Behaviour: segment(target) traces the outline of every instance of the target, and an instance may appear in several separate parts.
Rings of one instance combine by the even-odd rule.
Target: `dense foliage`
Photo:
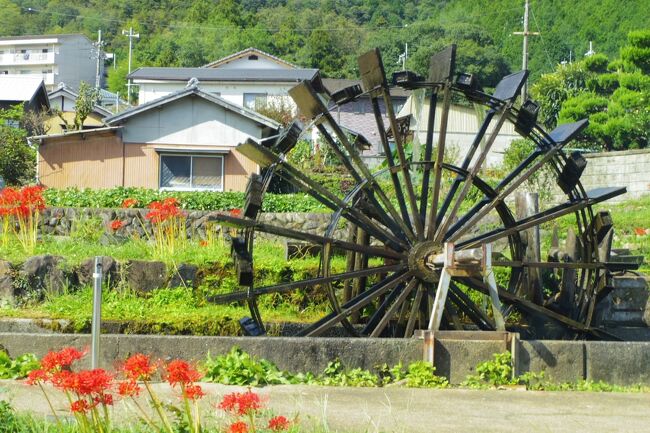
[[[192,0],[188,2],[177,0],[127,2],[123,0],[90,1],[72,0],[0,0],[0,36],[29,34],[81,32],[94,39],[100,28],[107,43],[106,50],[117,54],[118,64],[109,77],[110,88],[122,92],[127,66],[128,39],[121,34],[122,29],[132,28],[141,35],[134,45],[134,66],[198,66],[252,45],[305,67],[319,67],[327,76],[344,77],[356,76],[356,56],[375,45],[382,49],[389,71],[399,68],[398,58],[407,42],[411,56],[406,66],[421,71],[426,69],[429,53],[441,45],[453,41],[459,43],[461,67],[479,73],[484,84],[493,86],[495,77],[507,70],[519,69],[521,64],[521,37],[512,36],[512,32],[522,30],[523,1],[503,0],[403,0]],[[650,15],[645,1],[588,0],[575,7],[575,2],[550,2],[532,0],[530,30],[542,32],[542,37],[531,37],[529,64],[534,76],[549,71],[561,60],[581,57],[592,40],[597,51],[613,57],[624,42],[627,32],[647,25]]]
[[[604,54],[597,54],[572,64],[559,65],[556,72],[542,76],[532,88],[533,95],[541,104],[543,121],[550,129],[556,125],[588,118],[591,123],[583,136],[581,146],[595,149],[618,150],[648,147],[650,126],[650,30],[637,30],[629,33],[627,44],[621,48],[620,57],[612,61]]]
[[[11,185],[15,185],[30,181],[34,177],[36,156],[35,155],[35,149],[29,146],[26,139],[28,133],[25,116],[22,106],[17,106],[7,109],[0,109],[0,176],[5,183]]]
[[[119,208],[126,199],[135,199],[138,207],[145,207],[155,201],[159,201],[172,197],[177,198],[182,208],[189,210],[224,210],[239,209],[243,207],[245,200],[245,194],[241,192],[190,191],[186,192],[153,190],[140,188],[119,188],[94,190],[73,188],[61,189],[45,189],[44,195],[49,206],[58,207],[68,207]],[[324,211],[324,207],[306,194],[266,194],[263,203],[263,212],[301,212]]]

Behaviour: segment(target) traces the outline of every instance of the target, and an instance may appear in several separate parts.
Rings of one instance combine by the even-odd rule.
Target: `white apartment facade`
[[[93,58],[94,47],[92,43],[86,36],[79,34],[63,34],[59,35],[43,35],[6,37],[0,38],[0,74],[38,76],[42,78],[48,91],[54,91],[62,81],[67,86],[73,89],[78,89],[80,82],[85,81],[91,85],[95,83],[96,71],[96,62]],[[100,65],[100,78],[103,74],[103,65]]]
[[[185,88],[190,80],[204,91],[220,97],[232,103],[254,110],[257,102],[268,102],[281,99],[293,107],[293,102],[288,96],[288,90],[301,81],[319,79],[318,70],[301,68],[255,48],[249,48],[198,68],[179,68],[143,67],[136,70],[127,77],[138,87],[139,104],[144,104]]]

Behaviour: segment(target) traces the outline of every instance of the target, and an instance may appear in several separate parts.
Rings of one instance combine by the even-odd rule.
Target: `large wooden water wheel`
[[[215,297],[216,303],[246,302],[251,310],[248,329],[264,333],[265,326],[257,301],[266,295],[310,288],[327,296],[331,311],[299,331],[298,336],[325,335],[331,327],[342,326],[352,335],[378,337],[411,337],[415,330],[428,328],[441,276],[443,245],[448,244],[476,270],[471,258],[482,259],[475,252],[488,244],[497,284],[498,307],[508,326],[530,330],[539,337],[546,323],[572,337],[614,338],[593,324],[594,310],[608,292],[610,274],[633,266],[608,262],[613,230],[610,215],[593,211],[593,205],[626,192],[624,188],[608,187],[585,192],[579,180],[586,162],[578,152],[567,154],[562,150],[587,126],[587,120],[562,125],[547,133],[536,121],[538,106],[532,100],[516,101],[527,78],[527,70],[505,76],[490,95],[482,91],[472,75],[455,72],[455,45],[431,57],[430,73],[426,79],[406,70],[393,75],[391,85],[413,90],[424,89],[429,106],[440,108],[428,110],[425,139],[417,163],[407,157],[405,128],[399,128],[379,50],[373,50],[358,58],[362,84],[329,94],[318,81],[298,83],[290,92],[302,116],[312,123],[304,130],[315,128],[356,184],[346,195],[334,193],[289,163],[285,156],[290,153],[304,129],[296,122],[275,137],[259,142],[248,140],[236,149],[262,167],[262,175],[251,176],[242,217],[218,216],[219,222],[237,227],[240,235],[231,239],[241,290]],[[320,274],[315,278],[262,287],[254,286],[255,264],[252,258],[259,232],[320,246]],[[326,232],[314,234],[260,222],[258,218],[265,194],[274,175],[283,179],[331,209],[331,221]],[[495,330],[495,315],[484,303],[490,287],[476,272],[454,272],[449,281],[440,321],[441,328]],[[353,135],[336,123],[331,114],[332,104],[341,106],[362,97],[370,97],[385,158],[382,169],[370,168],[361,157]],[[482,178],[490,152],[501,129],[509,121],[519,135],[533,141],[537,147],[519,166],[497,182]],[[481,108],[482,121],[466,154],[457,162],[444,162],[451,100],[464,100]],[[525,181],[541,170],[550,170],[567,201],[541,211],[516,219],[512,197]],[[556,238],[540,257],[527,253],[526,230],[551,223],[568,215],[572,221],[564,242]],[[331,264],[334,254],[345,254],[346,271],[334,271]],[[348,237],[334,236],[342,226],[348,229]]]

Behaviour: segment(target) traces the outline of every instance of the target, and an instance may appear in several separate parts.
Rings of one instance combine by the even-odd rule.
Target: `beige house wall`
[[[48,188],[64,188],[71,187],[99,189],[120,186],[159,189],[160,156],[158,151],[167,148],[177,150],[180,146],[153,144],[131,143],[123,144],[120,135],[113,130],[99,133],[77,134],[61,137],[45,138],[39,148],[38,163],[38,171],[39,181]],[[182,153],[191,154],[193,150],[203,152],[210,150],[224,151],[224,191],[244,191],[250,174],[258,172],[258,166],[231,148],[204,145],[199,147],[182,146]]]
[[[57,115],[52,115],[45,123],[48,134],[60,134],[66,131],[62,126],[66,123]],[[99,127],[104,126],[101,115],[92,113],[84,120],[84,127]],[[74,125],[75,112],[62,112],[61,115],[70,126]]]
[[[39,147],[38,158],[38,179],[40,183],[49,188],[65,188],[69,187],[88,188],[111,188],[122,184],[122,141],[112,130],[99,133],[77,134],[61,137],[45,138]]]

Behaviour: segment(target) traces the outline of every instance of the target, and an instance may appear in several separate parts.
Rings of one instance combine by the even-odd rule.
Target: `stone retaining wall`
[[[50,207],[44,210],[42,214],[41,231],[46,234],[66,236],[75,230],[92,220],[98,221],[108,234],[115,234],[119,236],[151,236],[152,230],[151,223],[145,217],[149,210],[145,209],[82,208],[72,208]],[[320,235],[324,234],[330,222],[331,213],[296,213],[288,212],[286,213],[260,213],[259,221],[282,227]],[[220,232],[220,225],[208,221],[208,217],[220,212],[208,211],[187,211],[186,225],[188,236],[202,239],[206,237],[206,232],[212,230],[216,232]],[[110,223],[116,220],[123,222],[123,227],[114,232],[109,227]],[[339,229],[335,233],[336,237],[345,238],[344,230]]]

